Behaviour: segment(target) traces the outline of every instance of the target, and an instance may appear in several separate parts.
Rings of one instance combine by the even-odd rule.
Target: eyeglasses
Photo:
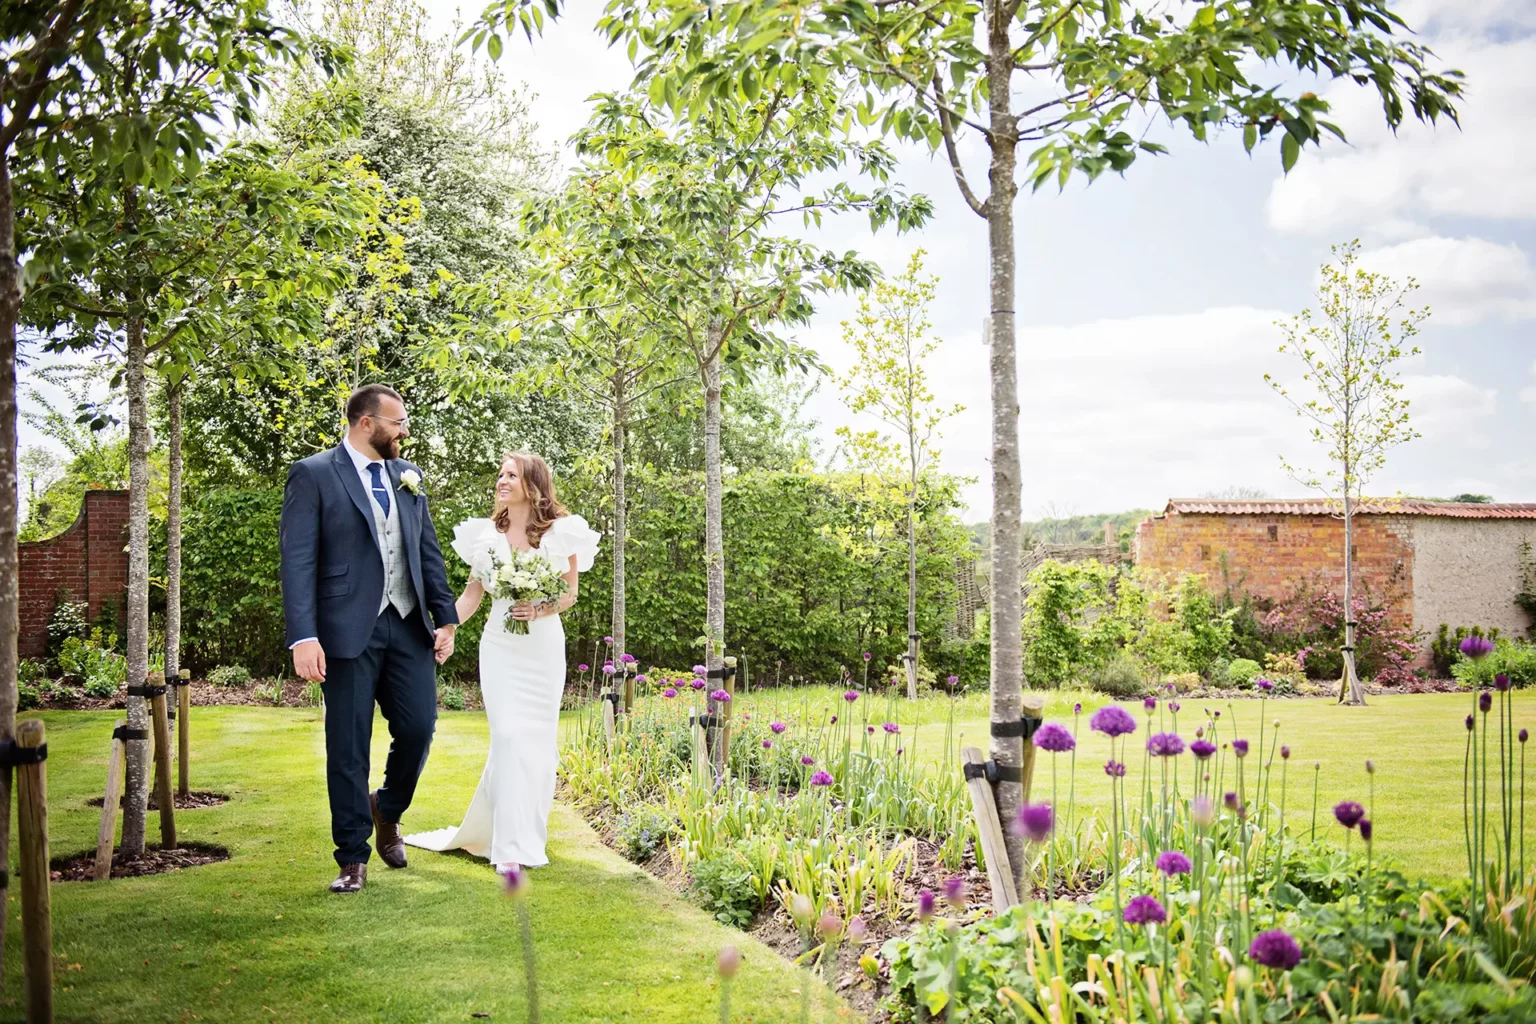
[[[408,426],[409,415],[398,418],[394,418],[378,416],[374,416],[373,418],[386,422],[394,423],[403,428]]]

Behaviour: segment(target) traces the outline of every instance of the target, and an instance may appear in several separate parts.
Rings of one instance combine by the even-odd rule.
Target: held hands
[[[515,620],[529,622],[541,616],[541,608],[532,602],[526,601],[515,602],[511,609],[511,615]]]
[[[454,652],[454,637],[456,626],[451,624],[440,627],[435,631],[434,650],[434,656],[437,664],[443,664]]]
[[[306,641],[295,646],[292,651],[295,674],[306,681],[315,682],[323,682],[325,678],[326,666],[325,654],[319,641]]]

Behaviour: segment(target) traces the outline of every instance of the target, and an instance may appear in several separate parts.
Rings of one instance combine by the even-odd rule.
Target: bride
[[[541,552],[565,576],[570,590],[555,601],[537,604],[524,602],[510,608],[514,618],[529,622],[527,635],[509,634],[503,625],[509,602],[493,600],[480,644],[479,665],[482,696],[490,728],[490,751],[478,785],[460,826],[405,836],[406,844],[437,851],[460,849],[488,859],[497,868],[545,866],[547,825],[556,785],[558,717],[566,673],[564,632],[559,615],[576,601],[578,573],[591,568],[600,536],[580,516],[570,515],[556,497],[550,469],[540,456],[523,450],[504,456],[497,480],[493,518],[469,519],[455,527],[451,547],[473,569],[485,564],[494,551],[505,556],[507,547]],[[483,603],[484,587],[473,578],[456,602],[460,624],[468,621]]]

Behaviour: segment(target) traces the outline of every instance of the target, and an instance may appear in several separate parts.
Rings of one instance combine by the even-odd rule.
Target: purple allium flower
[[[833,939],[842,932],[843,922],[839,916],[829,910],[819,918],[816,925],[817,932],[825,939]]]
[[[1175,733],[1168,732],[1153,734],[1147,741],[1147,749],[1153,756],[1162,757],[1176,756],[1182,753],[1185,748],[1183,740]]]
[[[1274,688],[1274,684],[1266,678],[1259,678],[1254,681],[1254,685],[1256,689],[1262,692],[1267,693],[1271,692]]]
[[[1510,688],[1510,681],[1508,675],[1504,673],[1497,673],[1494,680],[1495,689],[1500,692],[1507,692]]]
[[[662,692],[662,696],[667,699],[675,698],[678,694],[678,690],[673,687],[668,687]]]
[[[706,674],[707,670],[706,666],[701,664],[692,665],[692,673],[696,676],[703,676]]]
[[[1232,741],[1232,748],[1237,757],[1241,758],[1246,756],[1249,750],[1249,741],[1242,739],[1236,739]]]
[[[1482,636],[1473,635],[1463,639],[1460,644],[1460,649],[1463,654],[1474,660],[1478,660],[1490,654],[1494,649],[1494,643]]]
[[[704,679],[696,678],[689,683],[690,687],[696,691],[704,689],[706,685]]]
[[[1023,836],[1034,842],[1043,842],[1050,834],[1054,826],[1054,812],[1050,804],[1040,803],[1036,804],[1027,804],[1019,809],[1014,826],[1014,834]]]
[[[802,765],[807,766],[814,765],[815,762],[813,758],[808,755],[804,755],[800,760]]]
[[[525,895],[529,887],[528,873],[518,865],[513,864],[507,866],[500,871],[505,895],[514,898],[520,898]]]
[[[632,664],[636,663],[636,659],[632,654],[626,653],[622,655],[620,660],[626,664]]]
[[[772,748],[774,742],[770,739],[766,738],[762,740],[762,747],[764,750],[768,750]]]
[[[899,733],[900,729],[898,724],[894,722],[885,722],[882,726],[883,730],[888,734],[894,735]]]
[[[1213,803],[1208,796],[1203,794],[1195,796],[1191,803],[1191,819],[1198,827],[1208,827],[1215,821],[1215,811]]]
[[[1197,727],[1195,731],[1195,736],[1198,738],[1203,738],[1205,734],[1204,726],[1200,727]]]
[[[876,728],[872,725],[869,725],[865,727],[868,734],[873,734]]]
[[[740,953],[734,945],[728,945],[720,951],[717,961],[717,972],[720,977],[728,979],[735,975],[739,969],[741,961]]]
[[[1359,823],[1359,829],[1362,839],[1368,843],[1372,841],[1373,833],[1373,825],[1370,819],[1366,818],[1362,818]]]
[[[868,936],[868,926],[862,916],[855,916],[848,922],[847,929],[848,940],[856,944],[862,944]]]
[[[1473,714],[1468,714],[1465,719],[1465,726],[1468,731],[1470,731],[1474,729],[1475,722]]]
[[[769,727],[772,732],[776,734],[781,734],[785,732],[788,726],[782,721],[774,721],[770,723]]]
[[[951,687],[955,686],[959,681],[958,675],[951,674],[946,677],[947,684]]]
[[[602,673],[610,676],[616,673],[616,669],[612,663],[607,663],[602,668]]]
[[[1142,925],[1166,922],[1166,910],[1156,898],[1148,893],[1134,898],[1126,905],[1122,917],[1127,924]]]
[[[1198,759],[1203,761],[1211,757],[1217,751],[1215,745],[1203,739],[1198,739],[1189,745],[1190,752]]]
[[[1528,729],[1525,728],[1521,728],[1518,733],[1517,737],[1519,742],[1523,744],[1527,742],[1529,737]]]
[[[1478,705],[1480,711],[1486,713],[1491,710],[1492,702],[1492,697],[1491,692],[1486,690],[1479,693]]]
[[[964,878],[960,876],[952,876],[944,880],[942,885],[946,901],[956,910],[964,909],[965,905],[966,884]]]
[[[1288,760],[1292,754],[1288,745],[1282,745],[1280,749],[1282,760]]]
[[[872,653],[868,651],[864,651],[862,655],[863,660],[867,662],[871,660],[872,656]]]
[[[919,921],[926,922],[934,916],[937,897],[932,891],[925,889],[918,893],[916,904]]]
[[[611,636],[606,636],[602,639],[604,643],[610,645],[614,644],[614,638]]]
[[[1229,791],[1224,794],[1223,803],[1230,810],[1236,810],[1238,807],[1238,801],[1236,791]]]
[[[1126,773],[1126,766],[1122,763],[1113,760],[1109,760],[1104,767],[1105,774],[1113,778],[1117,778],[1124,777]]]
[[[1090,729],[1106,734],[1112,738],[1133,733],[1137,727],[1135,720],[1127,711],[1117,705],[1110,704],[1101,708],[1093,714],[1090,720]]]
[[[1248,955],[1259,964],[1274,969],[1287,971],[1292,969],[1302,960],[1302,952],[1296,940],[1283,930],[1277,929],[1258,934],[1253,938]]]
[[[729,703],[732,698],[730,693],[723,689],[718,689],[710,693],[710,698],[719,703]]]
[[[1190,873],[1192,865],[1188,857],[1180,851],[1170,850],[1162,853],[1158,856],[1155,863],[1158,870],[1167,876]]]
[[[1157,706],[1157,699],[1154,697],[1148,697],[1143,700],[1143,708],[1149,712],[1155,710]]]
[[[1074,716],[1080,715],[1082,711],[1082,704],[1079,702],[1074,704],[1074,708],[1073,710]]]
[[[856,702],[859,698],[859,693],[855,690],[850,689],[844,692],[843,699],[849,703]]]
[[[1353,829],[1364,816],[1364,808],[1358,802],[1350,801],[1344,801],[1337,804],[1333,809],[1334,816],[1341,825],[1348,829]]]
[[[819,770],[811,776],[810,783],[813,786],[826,787],[833,785],[833,777],[827,772],[823,770]]]
[[[1075,740],[1071,733],[1064,727],[1056,723],[1045,723],[1036,730],[1032,738],[1032,742],[1037,748],[1054,753],[1070,751],[1075,747]]]
[[[831,716],[829,724],[835,725],[838,720],[838,716],[834,715]]]
[[[904,748],[898,748],[896,752],[896,756],[901,757],[904,752]]]
[[[1368,774],[1374,774],[1375,770],[1373,762],[1370,758],[1365,761],[1365,768]]]
[[[1173,714],[1177,714],[1181,709],[1181,703],[1174,701],[1168,704],[1169,711]]]
[[[577,666],[579,672],[585,673],[589,670],[589,666],[584,663]]]
[[[644,674],[640,674],[635,677],[637,684],[643,684],[647,682],[647,676]]]

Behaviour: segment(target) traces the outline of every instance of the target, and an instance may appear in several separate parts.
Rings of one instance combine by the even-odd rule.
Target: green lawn
[[[523,1021],[525,997],[514,913],[487,864],[467,857],[410,850],[411,867],[390,872],[375,858],[364,894],[340,898],[324,891],[332,876],[320,717],[313,710],[242,708],[195,709],[193,786],[232,795],[225,806],[178,814],[182,837],[228,846],[234,858],[165,877],[53,886],[54,938],[60,965],[56,1008],[60,1021]],[[735,942],[746,958],[733,995],[734,1021],[797,1021],[805,976],[767,949],[716,922],[604,847],[573,811],[557,806],[551,829],[551,865],[534,873],[530,904],[539,957],[542,1020],[550,1022],[717,1020],[716,953]],[[93,847],[100,811],[85,804],[103,785],[111,713],[43,714],[48,726],[50,835],[55,856]],[[456,822],[480,774],[486,743],[486,720],[478,713],[445,713],[407,827],[430,828]],[[20,1020],[19,902],[13,894],[1,1020]],[[843,1019],[848,1015],[817,985],[815,1020]],[[382,764],[386,731],[376,728],[375,773]]]

